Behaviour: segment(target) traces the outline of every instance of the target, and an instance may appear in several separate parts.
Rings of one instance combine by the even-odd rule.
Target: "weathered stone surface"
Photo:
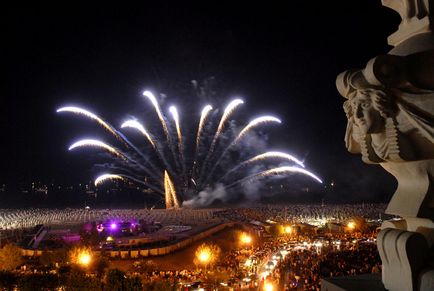
[[[348,119],[345,141],[348,152],[361,154],[363,162],[380,165],[397,179],[398,186],[387,208],[386,213],[402,216],[403,220],[384,222],[378,241],[378,245],[383,264],[383,283],[388,290],[434,290],[434,266],[429,258],[429,250],[434,244],[434,57],[433,10],[434,0],[383,0],[383,5],[395,10],[401,15],[402,21],[397,31],[388,38],[389,44],[395,47],[387,54],[378,56],[368,61],[364,68],[349,70],[340,74],[336,82],[339,93],[345,98],[344,109]]]

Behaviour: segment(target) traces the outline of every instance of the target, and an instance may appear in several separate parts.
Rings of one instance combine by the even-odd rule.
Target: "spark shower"
[[[228,195],[246,184],[259,181],[275,176],[285,176],[293,174],[303,174],[322,184],[321,179],[311,172],[305,169],[304,163],[292,155],[284,152],[271,151],[253,154],[246,158],[242,155],[235,155],[244,151],[246,147],[251,148],[253,153],[255,145],[245,139],[250,135],[255,135],[255,129],[266,124],[281,124],[280,120],[273,116],[262,116],[254,119],[240,129],[235,128],[231,122],[236,111],[244,102],[240,99],[235,99],[229,102],[221,115],[211,105],[207,105],[202,109],[199,120],[195,128],[195,138],[188,143],[183,133],[182,122],[180,115],[176,107],[171,105],[168,109],[168,114],[164,114],[154,94],[150,91],[144,91],[143,95],[154,109],[160,123],[161,128],[151,130],[138,120],[134,118],[126,120],[120,125],[121,132],[97,115],[83,108],[72,106],[58,108],[57,113],[68,112],[84,116],[96,122],[116,138],[116,147],[101,140],[95,139],[82,139],[75,142],[69,147],[69,151],[85,147],[93,147],[98,148],[110,154],[113,158],[113,163],[106,167],[109,172],[103,173],[94,180],[96,186],[109,180],[121,180],[138,184],[165,198],[166,208],[178,208],[183,205],[206,206],[201,203],[191,203],[200,201],[201,195],[212,196],[207,201],[213,201],[213,189],[218,188]],[[141,135],[144,142],[139,146],[131,142],[124,134]],[[279,167],[271,167],[264,163],[278,160]],[[192,148],[186,148],[190,143]]]

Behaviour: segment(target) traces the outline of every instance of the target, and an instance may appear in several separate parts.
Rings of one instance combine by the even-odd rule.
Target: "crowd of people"
[[[308,290],[319,291],[321,287],[321,279],[331,277],[355,275],[381,272],[381,262],[375,245],[376,231],[371,232],[331,233],[320,237],[312,234],[297,234],[289,236],[275,237],[263,240],[247,248],[236,248],[226,251],[220,258],[216,265],[207,270],[199,266],[193,270],[183,270],[157,271],[156,266],[148,265],[147,267],[135,268],[135,275],[140,275],[144,283],[150,285],[164,282],[169,286],[194,286],[199,287],[220,286],[230,286],[235,290],[255,290],[266,282],[271,282],[276,286],[280,286],[276,290]],[[264,275],[265,266],[272,256],[285,249],[285,254],[273,270]],[[255,257],[255,263],[247,265],[246,260]],[[317,242],[322,242],[319,248]]]
[[[363,217],[367,219],[383,219],[385,215],[386,204],[313,204],[292,204],[279,206],[277,205],[256,207],[227,209],[215,211],[213,215],[226,219],[236,221],[243,221],[248,222],[253,220],[260,221],[272,220],[277,222],[282,221],[295,221],[299,223],[308,223],[314,220],[335,221],[339,222],[346,221],[351,218],[358,217]]]
[[[65,209],[0,209],[0,230],[5,229],[9,230],[13,229],[30,228],[40,224],[49,225],[56,225],[79,224],[94,221],[104,221],[110,219],[122,221],[140,218],[146,221],[154,222],[157,221],[164,225],[171,224],[181,224],[194,225],[198,223],[206,224],[219,221],[220,219],[214,216],[214,209],[183,209],[180,211],[173,210],[168,211],[164,209],[79,209],[67,208]]]
[[[256,238],[254,244],[242,247],[235,245],[236,237],[230,239],[234,241],[233,247],[224,251],[216,264],[209,268],[201,266],[186,270],[159,270],[157,266],[149,263],[152,259],[142,259],[139,264],[131,268],[128,276],[138,276],[144,286],[153,286],[158,283],[167,286],[201,286],[232,286],[236,290],[260,287],[267,280],[280,287],[276,290],[320,290],[321,278],[381,272],[381,266],[375,242],[376,232],[365,229],[363,234],[357,230],[332,232],[328,230],[324,233],[309,232],[301,230],[297,233],[282,235],[271,234]],[[5,233],[11,233],[20,228],[30,227],[39,224],[68,223],[82,223],[90,221],[113,219],[125,220],[133,218],[160,222],[164,225],[194,225],[228,221],[233,221],[254,233],[255,226],[252,221],[267,222],[265,221],[308,223],[315,221],[328,221],[345,222],[356,217],[372,220],[380,219],[386,205],[382,204],[338,205],[319,205],[264,206],[251,208],[212,209],[194,210],[181,210],[145,209],[141,210],[125,209],[112,210],[78,209],[51,210],[47,209],[7,210],[0,213],[0,225]],[[285,254],[270,272],[263,276],[266,264],[270,262],[272,256],[284,249]],[[247,267],[246,260],[253,257],[256,261]]]
[[[289,251],[273,275],[275,280],[279,283],[281,290],[310,290],[319,291],[322,278],[363,274],[381,272],[381,263],[373,236],[367,243],[366,240],[354,240],[350,242],[344,243],[337,248],[332,243],[324,245],[319,252],[314,245]],[[346,240],[340,240],[341,243]]]

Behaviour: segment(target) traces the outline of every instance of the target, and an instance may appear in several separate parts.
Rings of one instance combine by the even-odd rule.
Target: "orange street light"
[[[285,233],[287,234],[291,234],[292,232],[292,227],[290,226],[286,226],[284,229]]]
[[[274,288],[273,284],[269,282],[265,282],[264,286],[263,290],[264,288],[264,291],[273,291],[274,289]]]
[[[207,264],[209,261],[211,257],[211,255],[209,251],[207,250],[203,250],[199,253],[198,257],[199,261],[204,264]]]
[[[72,263],[85,267],[89,266],[92,261],[92,252],[90,248],[82,247],[78,247],[71,250],[69,256],[70,254],[70,259]]]
[[[240,240],[242,244],[244,244],[248,245],[252,243],[252,237],[246,233],[242,233],[240,237]]]
[[[79,264],[80,264],[86,267],[87,266],[89,265],[91,261],[91,257],[89,253],[81,253],[79,256],[78,260]]]

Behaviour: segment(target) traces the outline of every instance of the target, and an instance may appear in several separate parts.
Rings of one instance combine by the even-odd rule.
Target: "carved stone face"
[[[373,106],[371,98],[367,92],[362,91],[358,91],[356,95],[351,99],[351,105],[354,116],[355,123],[359,128],[362,133],[367,134],[380,133],[384,128],[384,119],[380,114]]]

